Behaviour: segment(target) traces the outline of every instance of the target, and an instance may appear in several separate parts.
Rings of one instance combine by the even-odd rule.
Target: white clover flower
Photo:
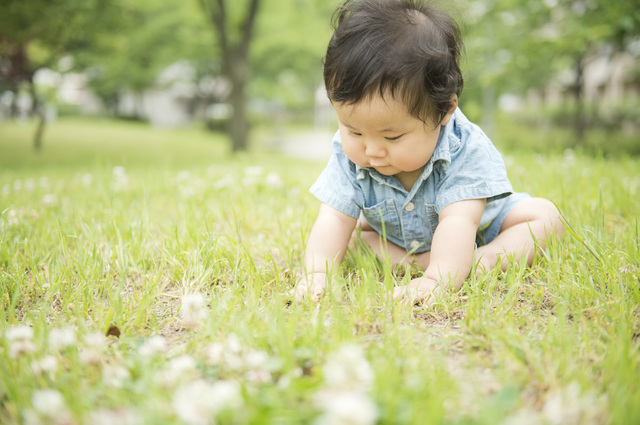
[[[217,342],[210,345],[207,349],[207,355],[209,360],[211,364],[216,365],[220,365],[223,363],[224,359],[225,345],[221,343]]]
[[[16,211],[12,209],[10,209],[6,211],[7,217],[7,223],[9,226],[13,226],[18,224],[19,223],[18,216]]]
[[[9,344],[9,353],[11,358],[16,358],[24,354],[35,351],[35,345],[32,340],[33,338],[33,329],[25,325],[17,325],[9,329],[5,334],[6,339]]]
[[[316,425],[371,425],[375,423],[378,416],[378,410],[377,406],[368,395],[360,392],[324,392],[317,395],[315,402],[323,410],[323,414],[316,420]]]
[[[57,198],[55,194],[47,194],[43,196],[42,201],[43,205],[46,207],[53,207],[57,202]]]
[[[93,182],[93,178],[92,174],[88,173],[86,173],[82,175],[81,180],[81,184],[86,187],[91,186],[91,185]]]
[[[56,357],[48,355],[38,360],[31,361],[31,367],[35,375],[40,375],[44,373],[52,373],[56,371],[58,367],[58,361]]]
[[[215,416],[217,413],[226,408],[234,408],[242,406],[242,398],[239,385],[233,382],[221,381],[211,384],[203,380],[198,380],[180,387],[175,393],[173,399],[173,407],[175,412],[180,419],[190,425],[206,425],[214,422]]]
[[[267,174],[265,182],[268,186],[273,188],[275,189],[279,189],[283,187],[284,183],[278,174],[274,172]]]
[[[50,183],[48,178],[46,177],[41,177],[39,180],[39,184],[41,188],[48,188],[50,187]]]
[[[107,340],[103,334],[98,332],[94,332],[84,336],[84,343],[85,345],[80,353],[80,360],[84,363],[90,365],[98,365],[102,360],[103,350]]]
[[[187,294],[182,299],[181,313],[183,325],[188,328],[195,328],[199,326],[202,321],[206,318],[207,310],[205,303],[205,299],[203,295],[198,293],[199,294]]]
[[[259,166],[253,166],[245,168],[245,176],[242,181],[243,186],[248,187],[257,184],[264,172],[263,168]]]
[[[3,197],[5,197],[9,195],[11,191],[11,187],[9,184],[5,184],[2,188],[2,192],[1,192]]]
[[[154,335],[148,339],[143,343],[139,349],[139,354],[144,357],[153,357],[166,351],[168,347],[167,342],[165,338],[159,335]]]
[[[120,166],[115,166],[112,171],[113,182],[112,185],[113,190],[117,192],[125,190],[128,188],[129,180],[124,167]]]
[[[244,375],[245,379],[250,382],[256,384],[267,384],[272,382],[272,377],[271,373],[267,370],[262,368],[256,368],[247,371]]]
[[[214,383],[211,388],[212,397],[211,401],[216,412],[217,412],[227,409],[233,409],[240,408],[243,404],[243,400],[239,383],[232,381],[219,380]]]
[[[269,356],[266,352],[258,350],[250,350],[244,356],[246,364],[248,368],[266,368],[269,360]]]
[[[169,361],[168,368],[162,373],[161,378],[165,386],[172,386],[181,380],[190,379],[197,375],[196,362],[192,356],[186,354],[174,358]]]
[[[50,348],[54,351],[61,351],[76,344],[77,340],[76,334],[74,329],[69,327],[62,328],[55,328],[50,331],[48,339]]]
[[[227,175],[217,181],[214,185],[215,190],[216,189],[220,189],[230,187],[234,185],[235,181],[231,175]]]
[[[245,360],[243,356],[243,350],[239,340],[235,334],[230,334],[224,343],[215,343],[209,346],[207,352],[210,363],[230,371],[239,371],[245,368]]]
[[[352,344],[348,344],[343,346],[337,351],[330,355],[324,367],[324,382],[326,386],[334,389],[366,392],[371,388],[374,378],[374,373],[362,350],[358,345]]]
[[[25,181],[25,189],[30,192],[32,192],[35,188],[35,184],[36,186],[34,179],[30,178]]]
[[[107,409],[99,409],[90,413],[88,423],[92,425],[137,425],[143,423],[141,416],[134,410],[130,409],[109,410]]]
[[[263,175],[264,171],[263,167],[259,166],[250,166],[245,169],[245,175],[250,176],[258,177],[262,175]]]
[[[187,170],[182,170],[178,172],[177,176],[177,180],[180,181],[187,181],[191,180],[191,173]]]
[[[131,376],[129,370],[121,366],[117,365],[105,365],[103,372],[102,379],[103,385],[114,388],[122,388],[125,380],[129,379]]]
[[[562,389],[551,394],[546,400],[542,410],[542,415],[548,424],[553,425],[595,425],[606,422],[606,399],[603,397],[598,398],[594,392],[589,392],[583,393],[578,383],[575,382]]]
[[[59,416],[63,416],[68,413],[64,398],[60,392],[54,389],[45,389],[41,390],[37,390],[32,397],[32,404],[35,411],[40,414],[48,418],[55,418]]]

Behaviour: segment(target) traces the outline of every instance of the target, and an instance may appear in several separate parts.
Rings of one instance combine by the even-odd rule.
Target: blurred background
[[[259,149],[294,149],[299,140],[329,145],[324,136],[333,132],[336,124],[322,85],[322,57],[331,34],[330,19],[340,0],[0,0],[0,140],[6,122],[30,126],[30,148],[38,152],[47,142],[47,127],[63,120],[135,121],[159,129],[198,127],[223,136],[231,151]],[[502,150],[526,150],[543,153],[561,153],[576,150],[598,155],[639,155],[640,149],[640,5],[637,0],[463,0],[439,3],[457,17],[463,28],[467,52],[463,60],[465,87],[460,104],[467,117],[481,125]]]

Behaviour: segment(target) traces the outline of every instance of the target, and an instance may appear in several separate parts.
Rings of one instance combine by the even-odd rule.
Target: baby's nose
[[[380,143],[372,142],[367,142],[366,144],[365,151],[366,155],[370,157],[382,157],[386,156],[386,152],[384,148]]]

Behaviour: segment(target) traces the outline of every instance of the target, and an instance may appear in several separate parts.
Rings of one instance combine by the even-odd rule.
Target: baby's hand
[[[317,303],[324,292],[324,287],[326,283],[326,273],[314,273],[308,275],[300,280],[290,294],[296,301],[300,302],[307,297]]]
[[[400,299],[402,303],[409,304],[415,304],[432,305],[439,291],[439,285],[435,280],[428,278],[422,277],[411,280],[411,281],[408,285],[395,287],[393,296],[394,300]]]

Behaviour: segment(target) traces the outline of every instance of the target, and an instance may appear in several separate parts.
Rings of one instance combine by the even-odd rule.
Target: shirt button
[[[414,210],[415,206],[412,202],[410,202],[405,206],[405,210],[408,212],[410,212]]]
[[[420,247],[421,243],[419,241],[415,240],[410,243],[410,246],[413,251],[414,250]]]

